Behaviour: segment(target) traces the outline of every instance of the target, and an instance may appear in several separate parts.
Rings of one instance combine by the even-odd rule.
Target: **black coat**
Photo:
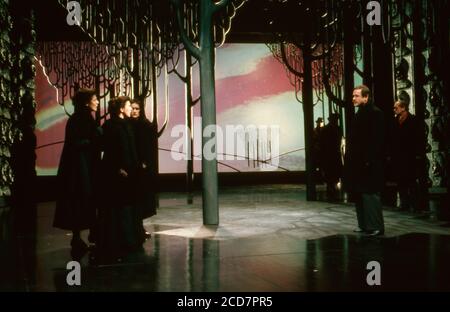
[[[424,137],[423,139],[424,130],[422,126],[414,115],[409,114],[402,124],[400,124],[397,119],[395,123],[392,135],[391,157],[394,171],[394,176],[398,182],[399,181],[414,179],[418,177],[421,159],[424,152],[423,143],[424,145]]]
[[[383,174],[385,150],[384,142],[385,134],[385,129],[384,116],[382,111],[372,104],[369,103],[364,106],[360,107],[354,118],[351,130],[346,141],[346,149],[344,169],[344,182],[345,186],[348,190],[356,192],[371,193],[382,192],[384,185],[384,174]]]
[[[338,182],[342,175],[342,167],[341,148],[342,132],[337,124],[327,124],[323,129],[320,138],[320,160],[321,168],[323,172],[325,181],[328,183],[334,183]]]
[[[101,250],[106,250],[109,252],[131,249],[139,246],[141,242],[140,234],[142,229],[142,223],[136,205],[136,196],[138,161],[135,140],[133,131],[128,119],[113,118],[106,121],[103,126],[103,150],[104,152],[102,160],[102,198],[99,202],[100,211],[99,218],[99,246]],[[126,178],[119,173],[120,169],[125,170],[128,174]]]
[[[137,203],[142,215],[142,219],[150,217],[156,214],[156,199],[155,194],[156,182],[156,178],[151,170],[156,160],[154,159],[152,150],[156,136],[152,130],[152,126],[149,120],[145,118],[139,118],[132,121],[133,128],[136,140],[136,144],[139,167],[138,174]]]
[[[103,193],[111,199],[113,204],[121,206],[126,205],[133,205],[135,202],[135,191],[137,182],[138,160],[134,134],[132,127],[127,119],[114,118],[106,121],[103,126],[103,135],[102,146],[104,152],[102,162]],[[120,175],[120,169],[125,170],[129,176],[125,177]],[[126,193],[130,196],[119,196]]]
[[[95,205],[93,200],[94,190],[94,186],[97,182],[100,158],[100,152],[99,143],[101,132],[88,110],[74,113],[67,121],[65,133],[65,141],[60,161],[57,177],[58,184],[56,207],[54,219],[54,226],[59,228],[76,231],[87,229],[92,227],[95,221],[96,215]]]

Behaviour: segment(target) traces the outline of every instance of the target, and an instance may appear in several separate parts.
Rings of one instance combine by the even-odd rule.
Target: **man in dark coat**
[[[347,189],[353,193],[355,200],[358,224],[359,228],[355,232],[364,232],[371,236],[384,235],[384,224],[380,194],[384,185],[383,169],[384,149],[384,119],[383,112],[374,105],[369,99],[370,95],[370,89],[366,86],[362,85],[357,87],[353,91],[353,103],[358,109],[353,121],[351,129],[346,144],[345,167],[345,177],[344,181]]]
[[[94,90],[84,89],[80,89],[73,98],[74,112],[67,122],[66,126],[64,147],[62,152],[57,176],[58,186],[58,190],[54,220],[53,226],[63,229],[71,230],[73,233],[71,244],[74,249],[83,249],[87,247],[86,243],[80,238],[80,231],[90,228],[93,233],[96,216],[96,209],[94,199],[94,186],[97,182],[98,173],[100,161],[100,148],[99,143],[101,131],[91,113],[96,111],[99,103]]]
[[[394,103],[394,110],[396,117],[396,121],[394,126],[394,130],[392,134],[392,161],[395,179],[400,197],[401,210],[407,210],[416,211],[419,197],[419,184],[418,186],[419,171],[421,167],[422,155],[424,153],[423,142],[423,132],[419,122],[415,116],[409,113],[408,104],[403,100],[399,100]]]

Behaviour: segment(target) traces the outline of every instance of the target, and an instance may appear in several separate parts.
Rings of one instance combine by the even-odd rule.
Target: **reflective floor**
[[[356,218],[353,205],[322,202],[306,202],[304,188],[300,186],[261,186],[248,189],[225,189],[220,192],[220,227],[202,227],[201,197],[196,193],[193,206],[186,204],[186,195],[182,193],[161,194],[158,215],[144,221],[153,238],[146,241],[143,251],[131,254],[120,262],[106,265],[93,265],[88,252],[81,259],[81,286],[68,286],[66,280],[68,272],[66,265],[72,258],[69,243],[71,238],[70,234],[51,227],[54,203],[43,203],[38,206],[37,236],[35,240],[30,237],[21,237],[8,255],[2,254],[0,290],[39,291],[272,291],[280,292],[297,291],[450,291],[450,231],[445,223],[428,220],[425,216],[396,211],[386,206],[385,212],[386,236],[373,238],[355,234]],[[379,271],[366,267],[371,260],[380,263]],[[367,281],[378,279],[381,285],[368,286]]]

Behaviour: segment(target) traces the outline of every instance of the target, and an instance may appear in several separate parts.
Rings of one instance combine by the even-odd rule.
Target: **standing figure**
[[[320,144],[321,136],[323,128],[323,118],[319,117],[316,121],[316,126],[314,129],[312,141],[312,153],[314,173],[315,178],[317,183],[322,183],[323,177],[322,178],[321,163],[321,156],[320,158],[321,150],[321,146]]]
[[[152,173],[151,167],[153,164],[154,159],[152,159],[152,148],[155,137],[152,130],[150,121],[146,118],[144,108],[139,100],[132,100],[131,103],[132,110],[131,115],[131,120],[135,136],[139,166],[138,171],[138,181],[136,193],[137,206],[143,220],[156,214],[156,204],[155,189],[156,187],[155,178]],[[150,238],[151,234],[142,225],[142,236],[143,240]]]
[[[141,237],[142,221],[136,206],[136,194],[138,167],[138,160],[133,129],[130,123],[131,108],[130,99],[124,96],[110,100],[108,110],[110,117],[103,125],[103,145],[104,153],[102,161],[102,183],[104,200],[100,207],[99,222],[99,250],[104,256],[119,257],[140,248],[142,242]]]
[[[324,179],[327,187],[327,197],[331,200],[336,199],[337,195],[337,185],[342,175],[342,167],[341,149],[342,131],[338,124],[339,118],[339,114],[331,114],[328,119],[329,123],[323,128],[320,139],[320,155],[321,161],[320,161]]]
[[[420,124],[415,116],[409,113],[408,104],[403,100],[395,101],[394,110],[396,117],[392,139],[392,160],[394,173],[394,177],[397,183],[398,192],[400,197],[401,210],[406,210],[417,211],[419,195],[419,188],[418,181],[423,151],[421,138],[422,134]]]
[[[346,145],[345,166],[345,170],[344,181],[347,189],[353,193],[355,200],[358,224],[359,228],[354,232],[364,232],[371,236],[384,235],[384,224],[380,194],[384,186],[383,176],[384,158],[384,117],[383,112],[379,109],[369,100],[370,94],[369,88],[364,85],[356,87],[353,91],[353,95],[352,99],[353,103],[358,109],[355,115]]]
[[[99,103],[95,90],[85,89],[79,89],[72,99],[74,113],[69,118],[66,125],[64,147],[61,155],[57,177],[58,187],[56,206],[53,225],[58,228],[70,230],[74,233],[71,242],[72,249],[87,249],[86,243],[81,239],[80,232],[86,229],[90,229],[92,235],[95,224],[96,212],[94,198],[94,186],[97,182],[98,172],[100,161],[100,148],[99,143],[102,130],[97,125],[92,113],[97,111]]]

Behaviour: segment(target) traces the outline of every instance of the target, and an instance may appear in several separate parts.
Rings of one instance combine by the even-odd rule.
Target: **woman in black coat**
[[[99,104],[95,91],[87,89],[80,89],[75,95],[72,100],[74,107],[74,114],[70,116],[66,124],[65,139],[57,176],[58,188],[56,207],[53,225],[58,228],[69,230],[73,232],[71,244],[73,248],[86,248],[87,246],[80,236],[80,231],[93,228],[96,217],[96,212],[93,198],[100,158],[100,151],[99,142],[101,131],[92,115],[97,109]]]
[[[141,238],[142,220],[136,206],[136,191],[138,167],[138,161],[134,135],[129,119],[131,112],[131,106],[129,97],[122,96],[109,101],[109,107],[110,119],[103,124],[103,145],[104,153],[102,161],[103,194],[104,198],[100,206],[99,222],[100,226],[99,243],[100,250],[112,256],[120,256],[129,251],[133,251],[141,247],[142,242]]]
[[[155,138],[150,121],[145,117],[144,108],[139,100],[134,99],[131,104],[132,108],[131,119],[136,140],[137,153],[139,162],[138,177],[138,183],[136,191],[136,197],[138,208],[141,214],[142,219],[148,218],[156,214],[155,181],[154,177],[151,170],[154,160],[152,156],[152,148]],[[150,237],[150,233],[146,232],[145,228],[142,228],[142,234],[144,239]]]

